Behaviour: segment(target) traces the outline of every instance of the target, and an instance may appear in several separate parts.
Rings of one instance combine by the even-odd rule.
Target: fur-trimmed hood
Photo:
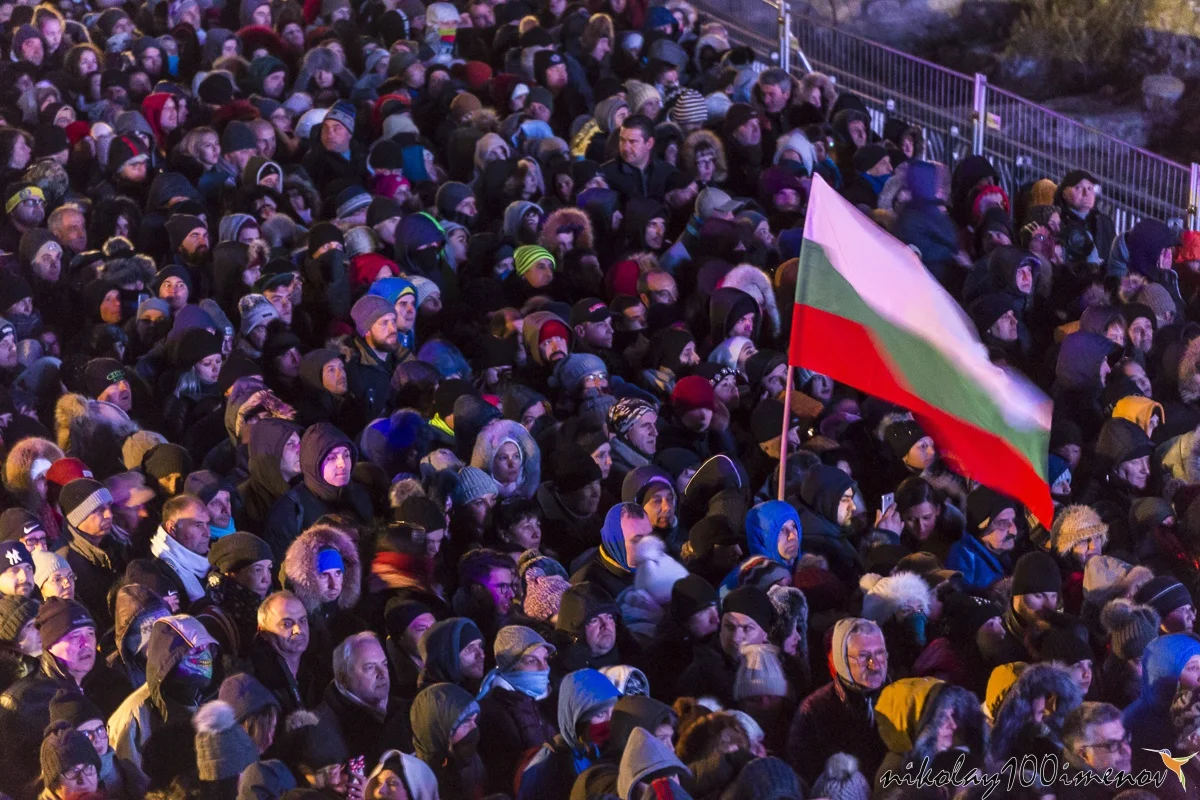
[[[933,599],[932,592],[924,579],[914,573],[901,571],[886,578],[870,572],[861,578],[859,584],[864,593],[862,612],[862,617],[881,624],[895,617],[904,617],[914,614],[928,615]]]
[[[1001,764],[1010,756],[1031,716],[1032,704],[1035,698],[1053,695],[1056,699],[1053,710],[1045,719],[1043,724],[1056,736],[1060,733],[1067,714],[1081,704],[1082,696],[1079,687],[1064,668],[1047,663],[1027,665],[1004,698],[995,714],[990,753],[995,764]]]
[[[724,183],[728,175],[728,167],[726,153],[723,143],[715,133],[705,129],[690,132],[684,140],[679,156],[681,164],[684,170],[694,174],[696,154],[697,150],[706,147],[711,147],[714,152],[714,169],[713,182],[719,184]]]
[[[292,92],[305,92],[309,82],[318,71],[330,72],[346,89],[354,85],[355,79],[354,75],[341,63],[336,53],[328,48],[318,47],[309,51],[305,56],[293,85]]]
[[[1185,403],[1194,403],[1200,400],[1200,337],[1191,340],[1187,345],[1179,362],[1178,371],[1178,387],[1180,399]]]
[[[576,232],[574,243],[576,248],[592,249],[594,245],[594,234],[590,219],[586,213],[577,208],[565,207],[552,212],[547,218],[542,229],[539,242],[541,246],[552,253],[556,253],[560,250],[556,234],[568,227],[575,227],[583,229]]]
[[[497,451],[504,442],[511,440],[517,444],[523,455],[521,473],[514,493],[528,499],[533,497],[540,483],[540,450],[526,429],[517,422],[503,419],[499,419],[491,421],[481,430],[476,440],[469,464],[491,474],[492,463]]]
[[[64,453],[55,443],[43,438],[31,437],[22,440],[12,447],[4,460],[4,485],[11,492],[17,493],[34,491],[34,485],[29,476],[30,470],[37,459],[44,459],[52,463],[64,457]]]
[[[790,636],[794,627],[799,633],[799,640],[797,648],[796,659],[803,669],[807,669],[809,664],[808,647],[808,631],[809,609],[806,597],[800,589],[788,586],[776,585],[768,588],[768,594],[776,612],[775,621],[770,632],[771,642],[780,645]]]
[[[1154,457],[1162,469],[1164,479],[1178,479],[1190,484],[1200,482],[1200,428],[1172,438],[1157,447]]]
[[[733,268],[721,281],[720,286],[740,289],[755,299],[762,313],[768,321],[770,335],[775,336],[779,334],[781,323],[780,314],[770,279],[763,271],[749,264],[743,264]]]
[[[156,268],[153,260],[145,256],[133,255],[133,256],[110,259],[106,263],[100,277],[118,285],[132,284],[140,281],[148,287],[156,275]]]
[[[337,602],[339,609],[351,609],[356,606],[360,596],[362,577],[361,561],[355,543],[349,535],[334,526],[322,524],[315,524],[306,530],[288,547],[281,568],[281,577],[293,590],[310,612],[323,604],[318,580],[317,565],[318,554],[321,550],[331,548],[337,550],[342,558],[344,566],[343,588]]]
[[[937,721],[944,711],[953,709],[958,727],[957,739],[975,755],[982,756],[987,748],[988,733],[978,698],[965,688],[949,684],[935,678],[906,678],[894,682],[883,688],[875,705],[875,712],[879,734],[891,753],[906,756],[905,760],[919,765],[924,758],[932,759],[936,753]]]
[[[71,431],[75,421],[87,415],[88,398],[80,394],[68,393],[61,396],[55,404],[55,429],[58,448],[65,452],[71,449]]]
[[[799,81],[799,90],[798,95],[801,102],[808,102],[813,88],[819,88],[821,95],[821,109],[828,118],[837,98],[838,93],[834,84],[830,77],[821,72],[810,72]]]

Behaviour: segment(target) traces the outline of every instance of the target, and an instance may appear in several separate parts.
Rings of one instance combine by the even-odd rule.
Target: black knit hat
[[[192,471],[191,457],[187,450],[177,444],[169,443],[163,443],[152,447],[143,457],[142,468],[149,478],[157,480],[175,475],[186,476]]]
[[[968,532],[977,536],[984,534],[997,515],[1007,509],[1017,509],[1017,503],[1011,499],[985,486],[980,485],[971,491],[967,498],[966,515]]]
[[[175,349],[177,366],[183,369],[189,369],[202,360],[210,356],[222,353],[223,339],[205,328],[193,328],[188,330],[178,339]]]
[[[47,650],[73,630],[88,627],[96,628],[95,622],[85,607],[76,601],[53,597],[46,600],[38,611],[35,621],[43,649]]]
[[[344,237],[340,229],[328,222],[319,222],[310,229],[307,242],[309,256],[311,256],[321,247],[334,241],[344,246]]]
[[[401,596],[390,599],[385,607],[384,618],[385,631],[389,637],[397,638],[402,636],[414,620],[421,615],[433,612],[428,606],[419,601],[406,599]]]
[[[1149,606],[1155,610],[1161,618],[1165,618],[1177,609],[1193,603],[1192,597],[1186,588],[1174,577],[1167,575],[1162,575],[1153,578],[1142,586],[1135,595],[1135,602]]]
[[[30,284],[20,275],[13,273],[7,273],[0,280],[0,314],[26,298],[31,298],[33,293]]]
[[[903,420],[890,424],[884,432],[884,438],[889,446],[894,457],[899,460],[903,459],[911,448],[926,435],[918,423],[911,420]]]
[[[1049,592],[1058,593],[1062,588],[1062,577],[1056,562],[1049,554],[1037,551],[1024,554],[1017,562],[1013,570],[1012,596]]]
[[[403,209],[394,199],[383,196],[376,196],[368,207],[366,223],[370,228],[389,219],[403,216]]]
[[[342,736],[337,727],[311,711],[301,710],[292,713],[285,721],[285,746],[281,752],[287,753],[288,762],[295,766],[313,772],[330,765],[343,763],[350,757]]]
[[[251,533],[239,531],[219,538],[211,547],[208,554],[209,563],[218,571],[225,574],[234,572],[259,561],[274,561],[273,553],[269,545],[261,538]]]
[[[751,432],[756,443],[765,443],[778,439],[782,434],[784,406],[780,401],[773,398],[766,398],[758,403],[751,415]],[[799,420],[793,413],[789,418],[789,428],[799,426]]]
[[[36,599],[13,595],[0,596],[0,641],[15,643],[19,637],[22,629],[37,616],[40,604]]]
[[[748,616],[761,626],[764,631],[770,631],[774,618],[775,610],[768,594],[763,590],[753,586],[743,586],[730,592],[725,598],[722,604],[722,614],[733,612]]]
[[[187,237],[196,229],[207,229],[206,223],[198,217],[188,214],[174,214],[164,223],[168,235],[171,251],[177,251]]]
[[[106,715],[89,699],[78,691],[67,689],[59,689],[55,694],[49,704],[50,722],[65,722],[74,727],[92,720],[107,720]]]
[[[1069,665],[1086,660],[1091,660],[1095,657],[1089,645],[1068,629],[1053,627],[1043,632],[1036,644],[1036,650],[1040,661],[1056,661]]]
[[[40,750],[40,760],[42,780],[47,787],[53,787],[60,782],[63,774],[80,765],[92,765],[98,772],[101,766],[99,757],[89,738],[65,722],[54,722],[47,728]]]
[[[84,371],[84,387],[90,397],[97,398],[109,387],[125,379],[125,371],[123,365],[115,359],[109,358],[95,358],[87,362]]]
[[[257,138],[253,129],[247,122],[234,120],[227,125],[221,137],[221,151],[226,154],[242,150],[252,150],[257,148]]]
[[[671,590],[671,613],[674,619],[679,622],[684,622],[694,614],[718,603],[718,595],[716,590],[709,582],[698,575],[690,573],[688,575],[675,582]]]
[[[603,478],[601,471],[589,453],[573,441],[562,445],[554,450],[551,456],[550,470],[557,491],[567,495]]]

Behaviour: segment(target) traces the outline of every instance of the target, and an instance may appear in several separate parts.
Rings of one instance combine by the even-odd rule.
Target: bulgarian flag
[[[916,254],[845,200],[819,176],[813,177],[800,256],[788,364],[812,370],[876,397],[909,409],[937,444],[942,455],[960,473],[1024,503],[1045,526],[1050,526],[1054,510],[1045,477],[1052,402],[1028,382],[992,364],[961,308],[924,267]]]

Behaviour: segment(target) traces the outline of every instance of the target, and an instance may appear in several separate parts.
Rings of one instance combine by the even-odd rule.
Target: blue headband
[[[333,548],[327,548],[320,550],[317,556],[317,572],[320,573],[336,569],[344,571],[344,563],[341,555],[339,551]]]

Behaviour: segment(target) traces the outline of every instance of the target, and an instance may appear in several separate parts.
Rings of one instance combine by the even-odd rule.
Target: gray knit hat
[[[778,654],[778,648],[769,644],[744,645],[741,649],[741,662],[738,667],[734,683],[733,692],[734,699],[739,701],[749,697],[760,696],[787,697],[789,688]]]
[[[394,307],[385,299],[375,295],[364,295],[355,302],[351,310],[351,317],[360,336],[365,336],[375,322],[388,313],[394,313]]]
[[[489,494],[498,494],[499,486],[493,477],[483,470],[475,467],[468,466],[461,469],[458,474],[458,481],[451,495],[453,507],[461,507]]]
[[[1109,632],[1112,652],[1119,658],[1131,661],[1140,660],[1146,647],[1158,634],[1161,621],[1159,614],[1151,606],[1136,603],[1124,598],[1117,598],[1105,605],[1101,612],[1100,620],[1105,629]]]
[[[227,677],[221,684],[218,694],[218,699],[228,704],[233,710],[236,718],[239,723],[251,715],[272,707],[280,709],[279,700],[254,676],[244,672]]]
[[[607,374],[608,371],[602,359],[595,355],[588,353],[573,353],[560,361],[555,371],[555,377],[558,383],[569,396],[577,394],[584,379],[594,373],[602,373]]]
[[[812,787],[813,796],[828,798],[832,800],[869,800],[871,793],[867,780],[860,771],[857,759],[847,753],[836,753],[827,760],[825,768]]]
[[[242,336],[246,336],[260,325],[265,325],[275,319],[279,319],[278,311],[263,294],[247,294],[238,301],[238,309],[241,320],[240,332]]]
[[[78,478],[65,485],[59,494],[59,506],[69,524],[73,527],[77,527],[93,513],[104,505],[111,505],[114,501],[109,491],[100,482],[87,478]]]
[[[196,731],[195,744],[198,775],[201,781],[219,781],[236,777],[251,764],[258,760],[257,748],[247,732],[238,724],[234,709],[230,704],[222,700],[214,700],[199,707],[192,720]]]
[[[539,647],[545,647],[549,656],[557,650],[534,630],[525,626],[511,625],[502,628],[497,632],[494,643],[494,651],[497,669],[501,672],[514,671],[524,655]]]

